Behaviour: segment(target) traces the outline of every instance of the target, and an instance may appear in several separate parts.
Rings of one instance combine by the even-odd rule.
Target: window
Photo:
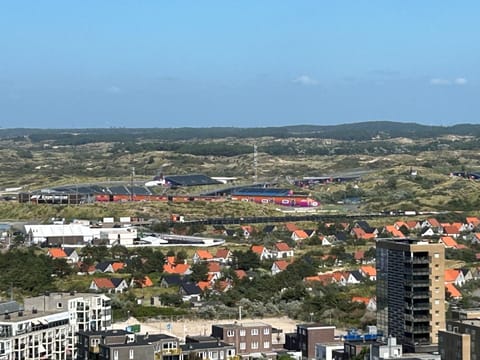
[[[259,332],[257,328],[253,328],[255,329],[251,329],[251,335],[258,335],[259,333]]]
[[[439,305],[440,303],[440,302],[437,298],[434,302],[435,305]]]
[[[269,341],[265,341],[263,344],[263,348],[266,349],[268,349],[270,346],[270,342]]]
[[[246,348],[246,343],[244,342],[240,342],[239,346],[240,350],[245,350]]]
[[[57,303],[57,308],[62,308],[63,306],[64,305],[60,302]]]
[[[268,328],[264,328],[263,333],[265,335],[271,334],[270,333],[270,329]]]
[[[439,258],[440,256],[440,254],[438,253],[434,253],[434,258]]]
[[[119,360],[119,354],[118,350],[114,350],[113,356],[114,360]]]
[[[246,330],[243,329],[239,331],[239,335],[242,336],[246,336]]]
[[[228,330],[227,333],[227,337],[233,337],[234,335],[234,330]]]
[[[257,342],[252,342],[251,345],[251,349],[258,349],[259,345],[259,343]]]
[[[129,358],[130,360],[134,359],[134,349],[130,349],[129,352]]]

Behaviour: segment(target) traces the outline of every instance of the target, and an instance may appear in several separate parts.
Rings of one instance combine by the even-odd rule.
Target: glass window
[[[239,331],[240,336],[245,336],[246,334],[246,330],[243,329]]]
[[[234,335],[234,330],[228,330],[227,333],[228,338],[229,337],[233,337]]]
[[[129,352],[129,358],[130,360],[134,359],[134,349],[130,349]]]
[[[259,345],[258,342],[252,342],[251,344],[251,348],[254,349],[258,349]]]
[[[263,345],[264,349],[268,349],[270,347],[270,343],[267,341],[265,341]]]
[[[268,328],[264,328],[263,333],[264,335],[268,335],[270,333],[270,329]]]
[[[241,342],[239,345],[239,346],[241,350],[245,350],[246,348],[246,343],[245,342]]]
[[[257,328],[253,328],[255,329],[251,329],[251,335],[258,335],[259,332]]]

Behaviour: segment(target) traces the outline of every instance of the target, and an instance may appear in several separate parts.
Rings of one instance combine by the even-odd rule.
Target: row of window
[[[253,336],[259,335],[259,330],[258,328],[254,328],[250,330],[250,334]],[[232,337],[235,336],[235,330],[227,330],[227,335],[228,337]],[[268,328],[263,328],[263,334],[265,335],[269,335],[270,333],[270,329]],[[246,331],[245,329],[241,329],[240,331],[239,329],[239,336],[246,336]]]
[[[259,343],[257,342],[252,342],[251,344],[251,348],[252,350],[259,349]],[[240,342],[239,346],[240,350],[246,350],[246,343],[244,342]],[[263,344],[263,349],[269,349],[270,347],[270,342],[266,341]]]

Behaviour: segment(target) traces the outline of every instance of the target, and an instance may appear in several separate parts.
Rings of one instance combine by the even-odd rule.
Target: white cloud
[[[318,85],[318,81],[315,79],[307,75],[301,75],[293,80],[294,83],[297,83],[301,85],[311,86]]]
[[[432,85],[443,86],[456,85],[460,86],[464,85],[468,83],[467,79],[463,77],[459,77],[452,80],[443,78],[434,78],[430,79],[430,84]]]
[[[113,86],[108,87],[106,90],[106,92],[113,94],[117,94],[121,92],[121,89],[117,86],[111,85]]]
[[[439,78],[433,78],[431,79],[430,80],[430,84],[435,85],[450,85],[451,83],[451,81],[447,79]]]

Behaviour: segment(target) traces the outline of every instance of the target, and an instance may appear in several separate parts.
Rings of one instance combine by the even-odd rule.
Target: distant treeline
[[[261,138],[265,137],[282,138],[310,138],[344,140],[361,141],[402,137],[415,139],[434,138],[446,135],[473,136],[480,137],[480,125],[462,124],[451,126],[429,126],[412,123],[404,123],[383,121],[324,126],[310,125],[286,126],[282,127],[239,128],[231,127],[189,128],[141,128],[137,129],[127,128],[70,129],[0,129],[0,138],[7,138],[24,141],[26,137],[33,142],[51,141],[58,145],[78,145],[97,142],[115,142],[160,140],[169,141],[218,139],[227,138]]]

